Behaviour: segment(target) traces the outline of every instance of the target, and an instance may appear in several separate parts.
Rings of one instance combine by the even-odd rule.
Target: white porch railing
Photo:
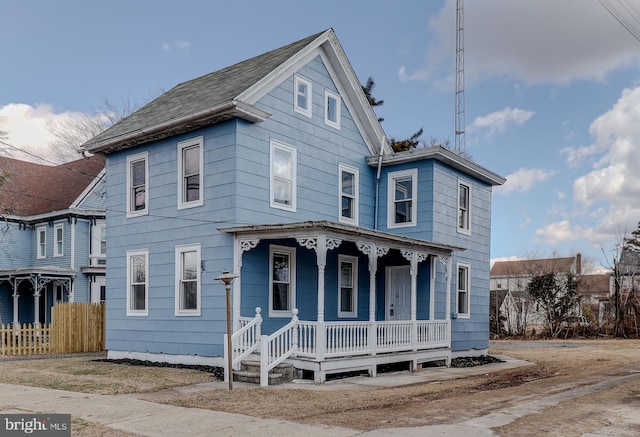
[[[294,308],[292,320],[282,328],[270,335],[260,335],[261,323],[260,308],[256,308],[256,315],[255,319],[245,318],[240,319],[241,329],[232,335],[233,364],[234,368],[249,354],[259,351],[261,363],[261,385],[268,385],[268,371],[293,355],[321,362],[325,358],[336,358],[360,355],[374,355],[381,353],[412,351],[450,347],[450,321],[445,320],[337,322],[300,321],[297,316],[298,310]]]

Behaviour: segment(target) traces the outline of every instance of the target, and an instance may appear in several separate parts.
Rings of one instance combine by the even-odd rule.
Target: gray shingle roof
[[[180,84],[163,94],[140,109],[87,142],[84,147],[91,152],[104,150],[107,143],[112,143],[120,138],[125,138],[138,132],[147,139],[130,142],[119,146],[124,147],[175,134],[179,128],[190,130],[198,126],[197,122],[208,124],[232,117],[230,115],[216,114],[218,118],[209,117],[206,121],[198,120],[190,120],[190,128],[183,120],[190,115],[201,114],[213,108],[217,108],[226,103],[231,102],[242,93],[324,33],[324,31],[280,48]],[[178,121],[181,126],[172,126],[173,130],[164,129],[153,138],[143,130],[156,126],[165,126],[173,121]]]

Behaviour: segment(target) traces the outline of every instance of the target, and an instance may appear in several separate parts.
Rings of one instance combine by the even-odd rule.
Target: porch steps
[[[233,381],[260,384],[260,361],[254,360],[243,360],[241,363],[241,370],[233,372]],[[271,370],[269,372],[269,385],[275,385],[293,381],[293,364],[287,363],[281,363]]]

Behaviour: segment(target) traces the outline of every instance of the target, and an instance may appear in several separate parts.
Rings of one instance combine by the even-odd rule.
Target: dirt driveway
[[[85,359],[0,362],[0,382],[45,386],[76,391],[130,396],[161,403],[245,414],[257,417],[288,420],[308,424],[323,424],[367,431],[376,430],[384,434],[399,434],[403,428],[425,426],[446,426],[440,434],[429,433],[423,435],[572,436],[640,436],[640,340],[564,340],[560,341],[491,341],[490,354],[505,355],[533,362],[532,365],[453,380],[388,387],[346,388],[350,384],[327,384],[321,387],[298,384],[294,388],[243,386],[227,392],[225,383],[210,383],[211,375],[191,370],[148,368],[101,362]],[[472,432],[456,434],[446,431],[448,424],[486,431],[482,434]],[[84,423],[85,435],[111,435],[108,431],[92,428],[92,423]]]

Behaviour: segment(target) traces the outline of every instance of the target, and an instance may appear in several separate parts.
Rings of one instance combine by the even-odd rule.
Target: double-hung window
[[[36,233],[37,231],[37,259],[46,258],[46,228],[44,227],[38,227]]]
[[[54,257],[59,257],[64,255],[64,224],[56,224],[54,227]]]
[[[280,142],[272,139],[271,144],[271,170],[270,203],[271,207],[292,211],[296,211],[296,149],[292,146]]]
[[[148,250],[127,251],[127,282],[128,286],[127,299],[127,315],[132,316],[144,316],[148,315],[148,258]]]
[[[388,204],[387,227],[394,228],[413,226],[417,225],[417,176],[418,178],[417,169],[407,170],[389,173],[388,196]]]
[[[297,74],[294,78],[294,107],[295,111],[308,117],[312,117],[312,87],[311,82],[299,76]]]
[[[273,317],[290,317],[296,301],[296,278],[295,259],[296,255],[295,248],[278,246],[270,246],[270,272],[269,276],[270,286],[269,302],[270,306],[269,316]]]
[[[338,288],[339,292],[338,301],[338,317],[357,317],[357,283],[358,261],[356,257],[343,255],[339,255],[338,260]]]
[[[203,205],[203,136],[178,143],[178,209]]]
[[[359,183],[359,174],[358,169],[343,164],[339,164],[339,171],[340,176],[339,185],[339,189],[340,197],[339,202],[340,214],[339,221],[351,224],[358,225]]]
[[[458,228],[457,228],[459,232],[468,234],[471,232],[470,223],[471,216],[470,212],[471,198],[471,190],[470,185],[465,183],[459,182],[458,185]]]
[[[148,214],[148,201],[149,197],[148,186],[148,152],[138,154],[127,157],[127,217],[133,217]]]
[[[325,90],[325,124],[334,128],[340,129],[341,105],[340,96],[328,90]]]
[[[201,307],[201,303],[200,258],[200,244],[195,244],[176,247],[175,263],[176,267],[176,315],[200,315]]]
[[[466,263],[458,263],[457,268],[457,311],[458,317],[467,318],[470,316],[470,265]]]

